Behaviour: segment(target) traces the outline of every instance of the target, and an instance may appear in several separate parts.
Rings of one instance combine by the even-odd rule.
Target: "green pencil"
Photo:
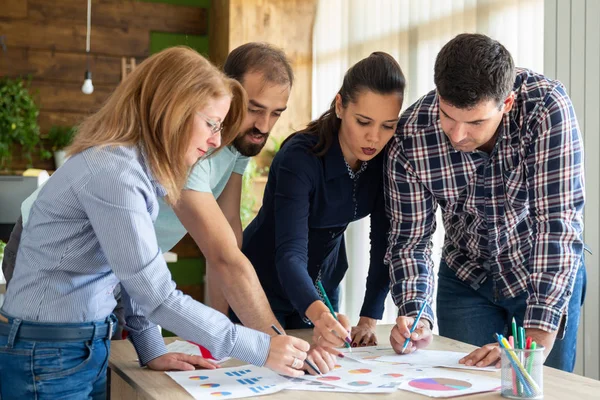
[[[517,349],[519,348],[519,338],[517,332],[517,326],[515,318],[513,316],[512,323],[512,335],[514,339],[514,348]]]
[[[322,285],[321,281],[317,281],[317,285],[322,297],[323,297],[325,303],[334,318],[339,322],[339,321],[333,308],[327,296],[323,286]],[[345,346],[345,347],[349,349],[350,352],[352,352],[352,348],[348,342],[344,340]]]

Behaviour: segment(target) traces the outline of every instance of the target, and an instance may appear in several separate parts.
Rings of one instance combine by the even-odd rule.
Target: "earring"
[[[339,120],[340,119],[340,115],[337,113],[336,112],[336,116]]]

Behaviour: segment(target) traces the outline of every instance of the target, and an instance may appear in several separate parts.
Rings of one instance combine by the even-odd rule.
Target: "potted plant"
[[[36,147],[40,148],[42,158],[47,158],[48,154],[41,145],[39,126],[37,120],[39,111],[29,91],[30,80],[2,78],[0,81],[0,169],[6,169],[11,165],[12,156],[16,145],[20,145],[23,157],[28,161],[30,167],[32,163],[32,158],[31,153]]]
[[[56,166],[56,169],[63,165],[66,159],[66,154],[64,149],[69,145],[70,145],[77,130],[76,127],[62,126],[52,126],[49,131],[47,138],[53,152]]]

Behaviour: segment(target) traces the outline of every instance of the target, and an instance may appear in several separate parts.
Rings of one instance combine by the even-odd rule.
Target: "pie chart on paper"
[[[409,382],[409,386],[413,387],[417,389],[433,391],[450,391],[465,390],[471,388],[472,384],[466,381],[444,378],[422,378],[420,379],[416,379]]]
[[[351,374],[367,374],[372,372],[372,370],[368,369],[356,369],[352,370],[349,370],[348,373]]]

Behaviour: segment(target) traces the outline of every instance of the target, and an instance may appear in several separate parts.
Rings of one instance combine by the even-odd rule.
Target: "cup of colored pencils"
[[[539,346],[530,338],[525,337],[524,332],[517,334],[517,338],[511,336],[507,339],[501,335],[497,335],[497,339],[501,349],[501,396],[513,399],[539,399],[543,398],[543,370],[544,350],[543,346]]]

